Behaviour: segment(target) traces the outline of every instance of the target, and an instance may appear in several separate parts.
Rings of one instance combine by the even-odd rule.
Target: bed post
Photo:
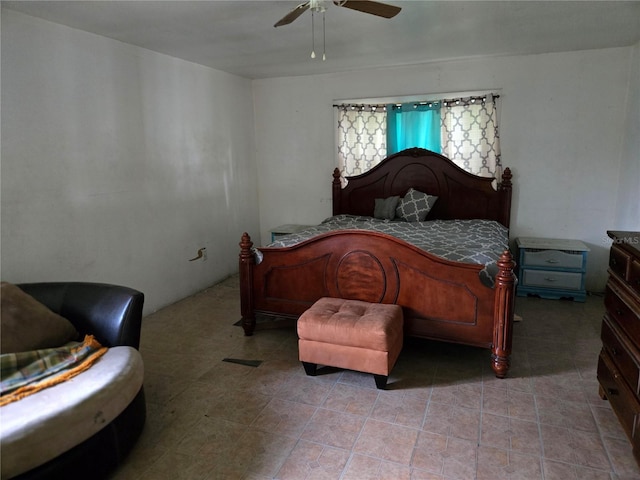
[[[255,259],[252,250],[253,243],[248,233],[244,232],[239,243],[241,250],[239,256],[239,277],[240,285],[241,307],[242,326],[246,337],[252,335],[256,324],[253,301],[253,267],[255,264]]]
[[[332,193],[332,204],[333,206],[332,215],[337,215],[341,213],[341,209],[340,200],[341,196],[340,195],[341,191],[340,170],[336,167],[333,172]]]
[[[500,197],[499,204],[500,211],[499,214],[501,219],[500,223],[502,223],[505,227],[509,228],[510,224],[511,199],[512,195],[512,181],[511,183],[512,176],[510,168],[507,167],[502,174],[502,180],[499,186],[499,193]]]
[[[495,291],[494,326],[492,353],[492,367],[495,373],[498,378],[504,378],[510,366],[510,357],[512,349],[512,344],[515,290],[515,276],[513,272],[515,265],[512,255],[509,250],[505,250],[497,262],[499,270],[496,276]]]

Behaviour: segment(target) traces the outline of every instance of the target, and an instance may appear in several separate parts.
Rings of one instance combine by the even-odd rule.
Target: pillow
[[[374,218],[379,219],[385,219],[392,220],[395,216],[396,212],[396,208],[400,199],[399,200],[399,196],[392,196],[385,199],[377,198],[375,200],[374,214]]]
[[[427,194],[414,189],[410,188],[405,196],[400,200],[395,213],[396,216],[408,222],[423,221],[425,220],[429,212],[433,207],[438,197]]]
[[[1,335],[0,342],[0,353],[11,353],[58,347],[76,338],[78,333],[72,323],[55,313],[13,284],[2,282],[0,286],[0,331]]]

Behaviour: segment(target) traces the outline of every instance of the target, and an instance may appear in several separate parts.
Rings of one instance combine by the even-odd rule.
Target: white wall
[[[640,103],[640,42],[630,51],[630,63],[629,86],[627,102],[626,125],[623,143],[622,161],[620,171],[616,215],[613,230],[640,231]]]
[[[334,100],[492,89],[501,89],[501,140],[503,164],[514,171],[514,186],[511,237],[534,236],[582,239],[591,249],[588,265],[587,289],[599,291],[603,289],[606,276],[607,250],[610,243],[605,231],[614,227],[624,133],[635,138],[640,136],[638,124],[625,127],[631,48],[612,49],[524,56],[497,57],[306,77],[290,77],[254,81],[257,162],[260,178],[260,199],[261,239],[267,242],[269,229],[283,223],[315,223],[330,215],[331,173],[336,164],[332,104]]]
[[[94,281],[122,284],[141,290],[146,294],[145,311],[152,311],[204,288],[237,271],[238,242],[243,231],[258,232],[257,190],[251,85],[249,80],[4,9],[2,15],[2,132],[1,252],[2,280],[14,282],[55,281]],[[208,248],[208,261],[188,262],[201,246]]]

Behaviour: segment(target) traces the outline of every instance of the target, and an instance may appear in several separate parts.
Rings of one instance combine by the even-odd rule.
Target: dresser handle
[[[619,393],[618,389],[610,388],[608,388],[607,391],[608,395],[618,395]]]
[[[556,280],[555,278],[551,277],[546,277],[545,280],[549,282],[555,282]]]
[[[547,260],[546,261],[546,262],[552,264],[556,264],[560,262],[556,259],[549,259]]]
[[[617,265],[617,260],[614,258],[613,257],[610,261],[610,265],[613,266]]]
[[[614,347],[615,348],[611,348],[611,352],[613,356],[617,356],[619,354],[618,350]]]
[[[617,316],[621,316],[623,315],[623,311],[620,309],[616,309],[615,313],[616,313]]]

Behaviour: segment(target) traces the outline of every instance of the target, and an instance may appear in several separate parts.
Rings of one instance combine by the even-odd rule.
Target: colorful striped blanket
[[[43,389],[65,381],[88,369],[99,358],[107,351],[107,347],[103,347],[92,335],[86,335],[82,342],[70,342],[61,347],[48,349],[4,354],[0,355],[0,406],[16,401]]]

